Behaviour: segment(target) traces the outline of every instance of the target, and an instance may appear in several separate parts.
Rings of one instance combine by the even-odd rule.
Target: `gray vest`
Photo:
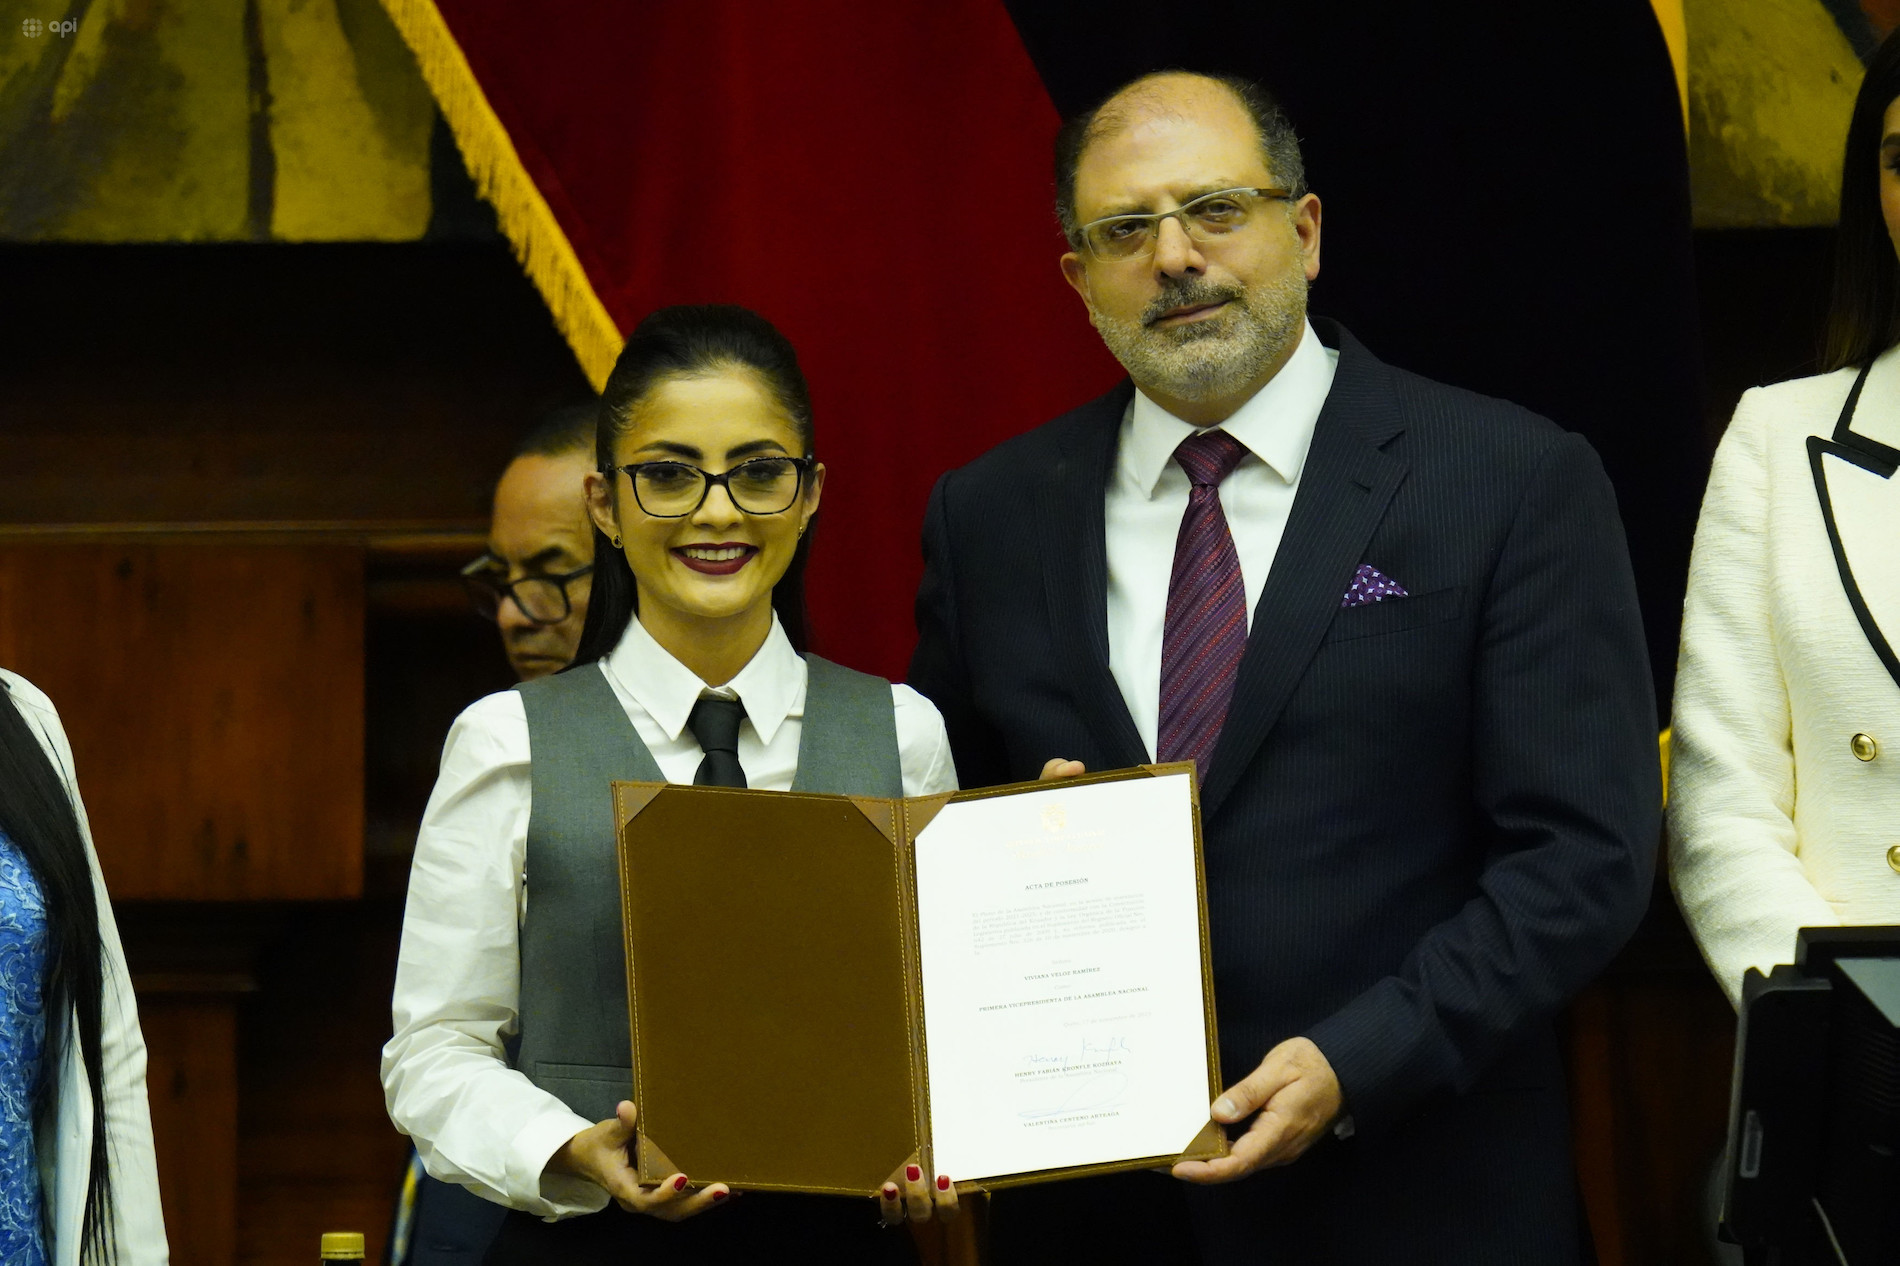
[[[631,1088],[630,1030],[610,783],[615,780],[666,781],[598,664],[520,684],[531,747],[532,805],[526,844],[527,912],[520,934],[520,1042],[514,1066],[591,1122],[608,1119]],[[890,683],[807,654],[809,672],[794,791],[899,797],[903,792]]]

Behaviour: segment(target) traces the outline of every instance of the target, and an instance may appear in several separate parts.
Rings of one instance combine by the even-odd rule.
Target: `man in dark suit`
[[[1389,368],[1334,323],[1306,320],[1306,288],[1320,268],[1320,203],[1306,188],[1296,138],[1272,102],[1253,84],[1170,72],[1137,80],[1064,128],[1057,154],[1059,212],[1071,245],[1061,268],[1133,381],[943,477],[929,502],[912,683],[942,709],[965,787],[1165,759],[1198,763],[1224,1092],[1212,1109],[1235,1139],[1231,1157],[1174,1170],[999,1193],[991,1224],[997,1260],[1522,1264],[1578,1261],[1581,1235],[1553,1015],[1634,930],[1650,889],[1660,801],[1652,688],[1628,559],[1611,489],[1589,445],[1524,410]]]

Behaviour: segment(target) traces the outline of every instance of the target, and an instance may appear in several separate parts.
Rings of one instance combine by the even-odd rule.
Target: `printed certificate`
[[[1226,1139],[1207,1114],[1219,1087],[1192,765],[1165,765],[907,800],[615,782],[619,854],[638,1173],[649,1184],[675,1173],[745,1189],[872,1195],[913,1166],[982,1189],[1225,1155]]]
[[[915,840],[915,864],[934,1160],[940,1171],[970,1180],[1179,1154],[1208,1123],[1208,1032],[1201,946],[1201,907],[1190,778],[1174,775],[1046,789],[946,805]]]

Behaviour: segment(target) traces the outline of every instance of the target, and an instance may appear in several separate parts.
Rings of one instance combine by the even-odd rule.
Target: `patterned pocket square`
[[[1362,564],[1358,569],[1348,589],[1342,598],[1341,607],[1345,608],[1374,603],[1390,597],[1407,597],[1409,593],[1404,587],[1369,564]]]

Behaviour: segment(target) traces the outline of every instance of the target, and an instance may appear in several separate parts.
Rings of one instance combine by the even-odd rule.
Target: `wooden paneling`
[[[399,863],[405,876],[422,814],[434,784],[445,737],[457,715],[483,695],[508,689],[515,681],[494,625],[473,614],[453,566],[443,566],[433,578],[421,567],[396,567],[372,554],[368,595],[370,606],[366,642],[366,863]],[[473,550],[455,560],[457,566],[479,551]]]
[[[0,246],[0,329],[0,523],[137,523],[397,520],[481,530],[495,481],[516,438],[547,408],[588,398],[587,384],[504,242],[482,244],[247,246]]]
[[[236,1261],[238,1186],[238,1073],[235,995],[177,991],[181,982],[174,979],[139,993],[140,1018],[149,1051],[148,1090],[157,1153],[161,1198],[173,1262],[198,1266],[231,1266]]]
[[[402,912],[401,892],[352,903],[285,908],[257,961],[261,992],[246,1002],[240,1028],[238,1155],[241,1167],[236,1233],[239,1266],[305,1266],[314,1261],[319,1235],[328,1229],[365,1232],[370,1262],[380,1262],[409,1145],[386,1116],[380,1079],[380,1051],[390,1032],[390,998]]]
[[[1642,927],[1608,972],[1576,998],[1565,1017],[1577,1170],[1600,1266],[1711,1266],[1704,1223],[1702,1182],[1725,1134],[1736,1017],[1704,964],[1660,874]]]
[[[363,820],[363,554],[353,547],[193,544],[0,544],[0,662],[30,677],[55,700],[69,732],[104,871],[115,899],[229,899],[354,897],[361,891]]]

